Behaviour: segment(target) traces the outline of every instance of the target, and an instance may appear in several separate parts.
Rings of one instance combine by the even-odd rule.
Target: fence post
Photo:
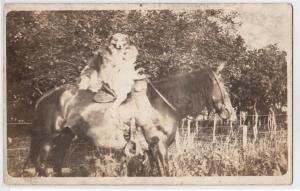
[[[274,138],[276,136],[277,126],[275,116],[275,114],[272,108],[270,108],[271,115],[270,113],[271,117],[271,121],[270,119],[271,123],[271,138]]]
[[[240,110],[239,119],[239,124],[241,127],[242,123],[242,119],[241,112]]]
[[[191,120],[188,115],[187,120],[187,132],[188,130],[187,135],[188,139],[190,139],[191,131],[190,133],[191,129],[190,127],[191,125]]]
[[[268,121],[267,126],[269,132],[271,135],[271,114],[269,113],[267,117]]]
[[[188,145],[190,146],[193,141],[191,139],[191,126],[192,118],[189,116],[187,116],[187,123],[188,129],[187,127],[188,131]]]
[[[277,125],[275,115],[273,111],[273,118],[274,132],[275,137],[277,133]]]
[[[254,118],[253,133],[254,137],[253,142],[256,142],[257,138],[258,130],[258,126],[257,128],[258,124],[258,114],[256,108],[256,102],[255,100],[254,109]]]
[[[196,135],[198,135],[199,127],[199,122],[196,118],[195,120],[196,132],[195,131]]]
[[[232,135],[233,133],[233,127],[231,119],[229,122],[230,127],[230,131],[229,134]]]
[[[256,112],[255,117],[255,122],[253,126],[253,133],[254,137],[253,140],[254,138],[253,142],[255,142],[257,140],[258,130],[257,125],[258,127],[258,116]]]
[[[216,129],[217,120],[217,116],[215,113],[214,117],[214,121],[213,130],[213,138],[212,142],[215,143],[216,141],[215,133]]]
[[[243,135],[242,139],[243,141],[243,148],[247,147],[247,134],[248,126],[246,125],[242,125]]]
[[[176,149],[177,151],[181,151],[180,144],[179,128],[177,128],[175,137]]]
[[[184,130],[185,120],[187,119],[183,118],[182,121],[181,128],[181,132],[182,134],[185,133]]]

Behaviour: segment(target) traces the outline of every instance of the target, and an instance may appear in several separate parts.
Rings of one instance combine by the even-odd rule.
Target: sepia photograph
[[[6,4],[4,20],[4,98],[4,178],[6,184],[201,184],[292,184],[292,178],[292,28],[292,5],[282,4],[94,4]]]

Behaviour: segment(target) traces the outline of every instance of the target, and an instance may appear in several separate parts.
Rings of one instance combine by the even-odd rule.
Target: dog
[[[115,91],[117,97],[114,103],[116,107],[118,106],[126,99],[127,95],[131,90],[134,80],[137,76],[137,72],[135,69],[135,63],[137,58],[138,52],[137,48],[133,45],[130,40],[128,35],[117,33],[111,37],[109,45],[103,52],[103,59],[104,63],[103,67],[114,67],[107,70],[101,70],[100,75],[104,77],[104,81]]]
[[[114,102],[114,107],[118,107],[127,97],[127,95],[131,90],[135,78],[139,75],[135,69],[135,63],[137,58],[138,52],[137,48],[133,45],[128,35],[119,33],[116,33],[109,38],[108,43],[99,50],[94,58],[90,60],[88,64],[81,73],[80,81],[79,85],[79,89],[88,89],[94,92],[98,92],[103,86],[105,83],[114,93],[116,98]]]
[[[118,33],[111,36],[107,44],[103,47],[98,50],[96,54],[88,63],[86,67],[82,70],[81,75],[81,79],[79,85],[79,89],[89,89],[94,92],[97,92],[101,87],[101,83],[102,81],[108,84],[113,90],[115,85],[114,79],[115,75],[113,74],[118,74],[121,70],[125,69],[130,68],[130,70],[134,70],[135,64],[134,66],[138,52],[135,46],[133,46],[130,40],[128,35]]]
[[[132,45],[131,41],[128,35],[123,34],[119,33],[117,33],[111,36],[109,42],[109,44],[102,50],[103,60],[104,64],[111,65],[115,67],[117,67],[116,70],[121,69],[118,67],[126,66],[127,64],[130,65],[134,65],[135,62],[138,54],[136,47]]]

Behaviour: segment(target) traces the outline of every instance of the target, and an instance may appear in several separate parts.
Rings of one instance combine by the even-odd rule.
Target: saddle
[[[128,156],[142,156],[144,155],[144,151],[148,150],[148,144],[142,132],[142,131],[141,127],[136,127],[136,124],[135,119],[131,119],[129,128],[127,129],[123,129],[123,135],[127,143],[124,149],[125,155]],[[110,88],[109,85],[104,83],[99,91],[94,95],[93,100],[94,102],[101,103],[108,103],[113,102],[115,101],[117,97],[113,89]],[[147,77],[144,75],[140,75],[135,78],[135,84],[132,91],[137,92],[144,91],[147,86],[147,82],[145,81],[146,82],[139,81],[144,79]]]
[[[113,89],[110,88],[108,84],[104,83],[103,82],[102,88],[100,88],[93,98],[93,101],[99,103],[107,103],[114,102],[116,99],[116,95]]]
[[[117,96],[115,93],[116,92],[112,89],[110,87],[107,83],[103,83],[102,87],[100,88],[93,98],[93,102],[94,101],[98,103],[107,103],[114,102],[116,100]],[[137,74],[134,79],[136,83],[136,81],[142,80],[147,78],[147,76],[143,74]],[[138,82],[137,85],[135,85],[134,91],[141,91],[141,88]]]

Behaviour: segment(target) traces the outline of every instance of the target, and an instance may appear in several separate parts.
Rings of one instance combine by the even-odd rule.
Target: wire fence
[[[211,116],[206,116],[198,117],[194,118],[190,116],[182,119],[177,131],[176,140],[176,144],[178,148],[183,140],[189,140],[189,142],[193,142],[198,141],[215,143],[218,140],[222,140],[229,139],[234,137],[242,143],[243,147],[246,147],[250,140],[255,142],[258,139],[262,137],[269,137],[272,139],[285,136],[281,131],[286,131],[288,125],[287,120],[288,116],[285,114],[280,114],[276,115],[273,113],[266,115],[267,114],[257,115],[249,115],[244,113],[240,113],[237,117],[237,121],[233,122],[229,120],[221,120],[217,115]]]
[[[245,120],[240,117],[238,118],[239,120],[233,123],[226,120],[221,120],[217,118],[200,120],[191,118],[189,117],[182,119],[180,126],[178,128],[176,136],[176,148],[180,148],[180,144],[187,140],[194,144],[198,142],[200,143],[211,144],[222,141],[233,139],[237,140],[244,147],[254,139],[256,132],[257,135],[257,139],[264,138],[277,138],[281,140],[286,139],[287,119],[287,115],[276,115],[275,123],[277,127],[276,129],[267,126],[274,125],[270,123],[270,119],[264,119],[272,117],[269,115],[258,115],[259,119],[256,123],[258,132],[253,131],[253,127],[255,124],[255,120],[251,119]],[[9,174],[18,176],[19,170],[21,170],[29,152],[30,140],[30,136],[26,135],[13,137],[12,140],[8,140],[7,149],[7,162]],[[95,150],[93,146],[84,142],[77,141],[72,144],[68,153],[67,154],[64,167],[69,168],[77,167],[86,163],[88,157],[93,157]],[[12,123],[8,123],[8,129],[28,129],[32,124],[29,122],[16,122]],[[110,153],[107,149],[100,152],[103,153]],[[248,115],[251,118],[254,116]]]

